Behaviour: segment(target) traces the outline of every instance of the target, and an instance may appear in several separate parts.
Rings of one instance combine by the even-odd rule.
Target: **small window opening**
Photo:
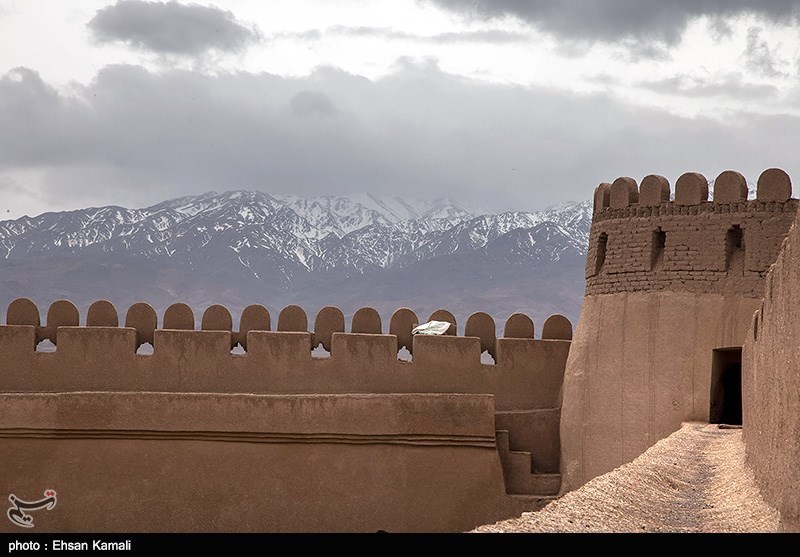
[[[608,237],[607,233],[601,233],[598,239],[595,270],[596,274],[600,272],[604,265],[606,257],[606,249],[607,245]]]
[[[745,249],[745,243],[744,232],[739,225],[735,225],[726,233],[726,271],[730,272],[743,273]]]
[[[666,242],[666,233],[659,227],[652,233],[651,248],[651,270],[659,268],[663,262],[663,258]]]

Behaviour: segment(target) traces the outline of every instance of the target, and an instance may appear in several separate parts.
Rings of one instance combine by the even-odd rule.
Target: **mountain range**
[[[511,312],[524,311],[540,322],[552,313],[563,313],[576,323],[583,292],[583,267],[591,220],[591,202],[569,203],[538,212],[485,213],[470,211],[452,199],[420,200],[365,194],[308,198],[251,191],[235,191],[176,198],[146,208],[96,207],[0,221],[0,305],[22,296],[34,298],[44,315],[47,305],[60,297],[75,301],[84,316],[87,305],[97,299],[110,299],[122,314],[130,303],[145,300],[161,311],[177,300],[194,306],[197,320],[205,306],[222,302],[236,315],[249,303],[265,304],[275,319],[281,308],[293,302],[305,308],[311,321],[318,308],[336,304],[349,316],[361,306],[375,306],[387,322],[396,307],[409,306],[424,320],[434,309],[447,308],[459,318],[459,333],[468,314],[483,310],[493,315],[500,326]]]

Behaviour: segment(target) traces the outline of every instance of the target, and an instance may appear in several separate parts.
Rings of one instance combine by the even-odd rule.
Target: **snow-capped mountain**
[[[243,272],[272,275],[276,269],[288,283],[296,273],[338,269],[361,273],[372,269],[401,267],[449,254],[490,249],[493,242],[513,231],[529,231],[513,240],[527,244],[519,252],[519,257],[556,260],[563,251],[583,255],[591,217],[589,203],[571,204],[541,212],[509,212],[498,214],[474,215],[452,200],[410,201],[397,197],[385,198],[370,195],[305,198],[289,195],[272,195],[260,192],[234,191],[174,199],[143,209],[105,207],[46,214],[0,222],[0,256],[8,260],[58,254],[124,253],[155,260],[168,258],[195,268],[222,262],[242,267]],[[544,235],[537,231],[547,222],[550,233]]]
[[[236,191],[175,198],[147,208],[99,207],[0,221],[0,296],[6,299],[24,295],[54,298],[59,291],[74,299],[103,297],[104,288],[125,291],[117,298],[148,299],[149,289],[164,290],[156,299],[228,300],[233,306],[249,304],[256,295],[287,299],[313,295],[311,304],[337,303],[336,298],[362,299],[383,288],[378,305],[407,287],[398,280],[413,281],[413,277],[429,274],[428,285],[442,278],[429,276],[435,268],[453,284],[468,280],[479,296],[497,286],[497,280],[518,284],[521,278],[536,291],[536,276],[566,261],[576,276],[584,258],[591,220],[591,202],[571,203],[538,212],[508,212],[497,214],[475,214],[449,198],[426,201],[366,194],[307,198],[250,191]],[[563,312],[570,313],[582,293],[581,280],[576,279],[575,294]],[[25,279],[26,273],[52,281],[48,290]],[[147,271],[153,276],[135,281],[132,277]],[[513,299],[524,299],[524,288]],[[409,305],[399,298],[393,305]]]

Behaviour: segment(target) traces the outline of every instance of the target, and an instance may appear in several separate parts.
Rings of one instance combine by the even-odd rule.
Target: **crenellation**
[[[17,365],[0,365],[0,377],[4,380],[15,384],[25,379],[24,375],[31,372],[23,368],[19,363],[31,360],[36,351],[38,341],[37,334],[37,327],[30,325],[9,324],[0,328],[0,363],[4,358],[9,362]]]
[[[56,362],[48,376],[51,386],[50,390],[93,390],[102,391],[116,388],[126,382],[128,370],[134,365],[137,336],[136,329],[121,327],[87,327],[65,326],[58,329],[59,342],[57,353],[36,353],[33,358],[41,360],[43,356]]]
[[[484,312],[477,312],[470,315],[466,323],[464,336],[469,337],[478,337],[480,340],[481,352],[486,351],[496,360],[497,356],[496,347],[496,328],[495,323],[491,316]]]
[[[289,374],[299,368],[304,369],[312,369],[311,343],[311,333],[282,331],[271,332],[263,331],[248,331],[248,352],[241,360],[252,367],[252,362],[258,362],[256,369],[260,368],[271,374]],[[318,360],[312,363],[317,364]]]
[[[398,365],[397,355],[398,350],[396,337],[389,335],[362,333],[334,333],[332,343],[331,357],[342,382],[359,385],[364,389],[366,385],[380,384],[381,376],[385,374],[390,367]]]
[[[419,324],[419,320],[415,312],[408,308],[400,308],[393,313],[390,322],[390,328],[389,333],[397,337],[398,350],[404,348],[413,355],[413,337],[412,332],[413,328]]]
[[[154,332],[157,328],[157,315],[154,309],[148,304],[144,302],[139,302],[132,305],[126,313],[125,326],[136,330],[136,349],[146,342],[153,346],[154,338]]]
[[[638,202],[638,186],[635,180],[629,177],[619,177],[611,184],[610,193],[610,207],[613,209],[624,209]]]
[[[308,321],[305,311],[300,307],[296,305],[290,305],[282,309],[278,318],[277,331],[290,332],[308,332]]]
[[[7,325],[30,325],[36,327],[40,327],[40,318],[39,311],[34,302],[26,298],[19,298],[11,302],[7,308],[6,321]]]
[[[596,188],[593,202],[594,208],[594,212],[598,212],[610,207],[610,197],[611,183],[602,183]]]
[[[639,197],[639,204],[643,207],[642,216],[652,216],[653,208],[669,201],[670,195],[670,186],[668,180],[663,176],[651,174],[647,176],[642,180]]]
[[[740,201],[747,200],[748,190],[746,180],[742,174],[738,172],[730,170],[726,170],[719,174],[715,180],[714,185],[714,203],[723,208],[729,208],[724,205],[719,204],[739,203]]]
[[[228,309],[221,305],[216,304],[207,308],[203,314],[201,322],[201,330],[208,331],[232,331],[233,327],[232,317]]]
[[[791,196],[791,180],[787,173],[781,169],[775,168],[771,168],[764,171],[760,176],[757,183],[757,200],[765,202],[772,202],[785,203]]]
[[[352,318],[351,333],[382,334],[382,326],[380,314],[374,308],[368,307],[357,309]]]
[[[120,324],[117,312],[112,303],[106,300],[100,300],[91,304],[87,312],[86,324],[90,327],[116,327]]]
[[[708,202],[703,176],[694,172],[683,174],[676,185],[676,201],[665,200],[666,179],[652,175],[643,180],[644,194],[640,194],[640,203],[655,203],[657,195],[661,196],[661,205],[640,207],[636,203],[621,207],[619,192],[616,205],[596,210],[594,215],[586,266],[586,294],[673,289],[700,292],[710,292],[719,288],[718,282],[722,280],[725,291],[759,295],[761,277],[778,252],[777,240],[784,237],[797,211],[798,200],[788,199],[781,201],[746,200],[746,181],[742,175],[733,171],[724,171],[717,177],[718,189],[714,200]],[[765,192],[774,182],[784,189],[788,179],[779,172],[765,171],[761,180]],[[744,244],[734,253],[726,248],[728,233],[738,228]],[[655,247],[656,231],[663,237],[663,246]],[[626,178],[618,182],[618,192],[631,181]],[[600,266],[599,241],[605,243]]]
[[[687,172],[680,176],[676,182],[675,191],[675,204],[681,206],[681,214],[687,214],[684,210],[691,206],[695,206],[707,202],[709,193],[708,186],[708,181],[702,174],[695,172]]]
[[[571,323],[565,316],[558,314],[554,314],[545,321],[542,332],[542,337],[543,339],[571,341],[573,331]]]
[[[124,327],[63,325],[56,328],[60,341],[55,352],[35,352],[38,328],[34,325],[0,324],[0,392],[93,391],[259,393],[317,393],[452,392],[496,394],[499,409],[539,408],[542,400],[555,401],[569,350],[573,325],[561,315],[550,316],[542,328],[542,340],[533,339],[534,323],[526,314],[512,314],[506,322],[506,337],[496,338],[494,320],[487,313],[475,312],[467,321],[463,336],[449,335],[438,336],[410,335],[418,316],[406,307],[394,312],[389,334],[344,332],[344,317],[340,309],[329,305],[318,312],[313,331],[269,331],[269,312],[263,306],[251,305],[242,314],[239,331],[233,331],[229,309],[217,304],[204,311],[200,330],[188,329],[190,314],[182,304],[174,304],[165,311],[163,324],[173,327],[157,329],[158,317],[150,305],[141,301],[127,309]],[[10,319],[34,321],[39,309],[31,300],[10,303]],[[312,358],[311,350],[318,343],[330,351],[330,358]],[[398,350],[404,346],[414,355],[412,362],[398,361]],[[139,355],[135,352],[144,341],[153,344],[153,355]],[[296,320],[306,314],[298,306],[289,306],[292,313],[280,312]],[[481,352],[486,351],[496,360],[493,366],[481,363]],[[231,348],[241,338],[245,354],[231,354]],[[67,311],[67,322],[73,322],[78,309]],[[54,311],[73,306],[68,302],[56,305]],[[434,314],[443,317],[446,309]],[[107,310],[117,309],[101,304]]]
[[[241,314],[240,321],[239,330],[234,337],[237,342],[243,349],[247,350],[247,335],[250,330],[256,330],[271,331],[271,320],[269,312],[263,305],[257,304],[251,304],[246,307]]]
[[[535,330],[533,321],[527,315],[519,313],[515,313],[508,318],[505,325],[503,336],[506,338],[518,338],[523,339],[528,338],[533,339]]]
[[[332,306],[328,306],[321,309],[316,316],[312,344],[314,348],[321,344],[326,351],[331,352],[332,348],[332,338],[334,333],[345,332],[345,318],[343,313],[339,308]]]
[[[187,304],[181,303],[175,303],[168,307],[164,314],[163,321],[163,329],[186,330],[194,330],[195,326],[194,315],[192,309]]]
[[[46,326],[40,327],[37,342],[47,339],[51,341],[54,345],[57,345],[57,335],[59,327],[70,326],[79,326],[79,313],[77,308],[72,302],[65,300],[59,300],[52,303],[48,309]]]
[[[428,321],[439,321],[448,322],[453,325],[445,332],[445,335],[453,336],[457,335],[457,323],[455,318],[453,314],[447,310],[443,309],[438,309],[429,316]]]

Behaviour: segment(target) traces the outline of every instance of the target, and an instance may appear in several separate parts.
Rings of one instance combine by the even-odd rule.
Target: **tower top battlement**
[[[747,182],[742,174],[728,169],[715,178],[713,199],[709,200],[709,182],[701,173],[689,172],[681,175],[675,183],[674,198],[667,178],[653,174],[646,176],[639,185],[632,177],[619,177],[611,183],[602,183],[595,189],[593,218],[586,268],[586,295],[641,291],[677,291],[703,293],[737,294],[758,299],[763,293],[763,278],[777,255],[797,212],[798,200],[792,198],[791,178],[779,168],[769,168],[758,177],[756,199],[748,199]]]
[[[676,182],[674,199],[671,199],[671,189],[669,181],[663,176],[652,174],[644,177],[640,185],[631,177],[619,177],[611,183],[601,183],[594,191],[594,213],[613,215],[615,211],[627,209],[631,207],[650,208],[674,205],[679,208],[698,207],[708,204],[733,206],[736,211],[741,204],[748,204],[748,190],[746,178],[737,171],[727,170],[719,174],[714,181],[713,199],[709,200],[708,180],[701,174],[696,172],[687,172],[680,176]],[[792,188],[791,179],[785,171],[777,168],[769,168],[758,177],[756,199],[749,202],[764,203],[785,203],[791,200]]]

